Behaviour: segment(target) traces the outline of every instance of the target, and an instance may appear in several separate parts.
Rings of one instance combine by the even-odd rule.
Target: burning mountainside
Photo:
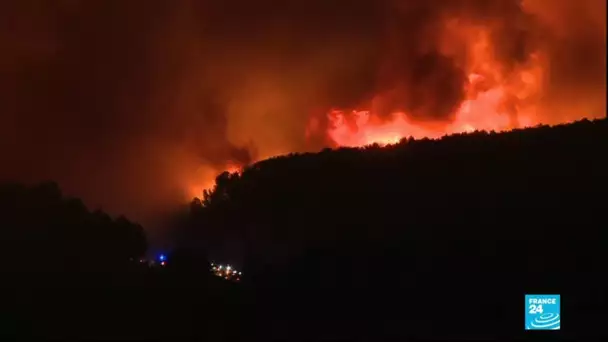
[[[4,157],[0,178],[32,182],[55,179],[67,193],[83,198],[89,206],[125,214],[145,223],[156,222],[157,209],[174,206],[201,194],[223,169],[235,170],[254,161],[292,152],[318,151],[322,148],[396,142],[403,137],[423,138],[479,129],[504,130],[543,123],[552,124],[605,116],[606,64],[606,0],[352,0],[162,1],[130,2],[112,0],[104,1],[49,1],[45,2],[1,1],[0,22],[7,23],[0,31],[0,154]]]
[[[509,65],[495,56],[498,47],[491,40],[492,33],[488,28],[454,18],[447,21],[437,47],[442,57],[450,63],[450,73],[432,70],[422,80],[421,84],[410,82],[410,88],[396,87],[372,97],[367,110],[332,110],[327,114],[328,126],[326,133],[337,146],[362,146],[374,143],[384,144],[395,143],[404,137],[425,138],[436,138],[444,135],[478,130],[501,131],[544,123],[538,109],[546,76],[547,59],[541,51],[533,51],[516,63]],[[317,130],[317,122],[312,120],[307,135]],[[451,102],[447,107],[434,104]],[[426,65],[417,65],[413,68],[424,68]],[[457,73],[467,76],[458,79]],[[429,92],[437,97],[428,97]],[[446,87],[444,83],[454,83]]]
[[[398,143],[402,138],[438,138],[444,135],[480,130],[501,131],[544,124],[554,124],[577,120],[584,117],[595,118],[605,116],[605,102],[595,97],[588,106],[567,102],[557,96],[563,87],[551,82],[559,78],[563,70],[555,67],[570,53],[557,52],[554,44],[563,37],[546,33],[555,31],[553,25],[547,18],[554,18],[555,13],[536,15],[540,1],[497,1],[495,5],[485,7],[472,0],[430,15],[432,24],[418,23],[416,40],[404,43],[402,34],[395,35],[401,24],[387,23],[389,33],[386,42],[386,52],[376,70],[376,81],[367,87],[374,90],[354,103],[350,109],[332,109],[321,115],[314,115],[309,118],[304,134],[308,141],[325,141],[324,145],[358,147],[376,143],[381,145]],[[401,9],[407,14],[416,13],[419,9],[405,6]],[[571,96],[588,97],[572,91]],[[576,36],[578,27],[568,34]],[[600,26],[605,24],[605,18],[600,18]],[[561,108],[557,111],[554,103],[559,103]],[[584,6],[593,7],[591,0]],[[569,6],[561,4],[560,11]]]
[[[405,43],[395,43],[390,35],[399,29],[391,26],[386,51],[377,71],[376,83],[368,87],[377,89],[352,109],[331,109],[324,115],[310,117],[304,134],[308,140],[325,141],[325,145],[357,147],[377,143],[381,145],[397,143],[403,138],[437,138],[444,135],[478,130],[501,131],[543,124],[552,124],[579,119],[583,117],[593,118],[605,116],[605,103],[601,101],[593,108],[594,112],[583,112],[589,108],[563,103],[563,99],[557,100],[555,94],[559,87],[549,81],[562,71],[551,67],[552,59],[564,58],[555,53],[549,43],[540,41],[541,32],[546,29],[539,17],[531,16],[526,12],[535,2],[522,3],[520,7],[511,7],[515,2],[505,1],[495,7],[481,8],[471,2],[460,7],[446,10],[433,17],[433,24],[420,24],[417,32],[433,31],[420,35],[430,40]],[[552,114],[556,107],[548,105],[548,101],[559,101],[568,113],[561,117]]]
[[[403,137],[425,138],[436,138],[442,135],[480,130],[492,131],[500,131],[530,126],[543,122],[535,116],[536,110],[534,102],[530,103],[531,98],[538,96],[538,80],[533,73],[526,71],[516,74],[519,85],[513,88],[506,84],[498,82],[493,86],[480,90],[477,85],[487,82],[488,77],[475,73],[471,73],[466,88],[467,97],[462,101],[450,120],[445,122],[417,122],[409,117],[407,112],[399,111],[393,112],[388,118],[382,119],[372,111],[366,111],[354,110],[350,112],[338,110],[333,110],[328,113],[329,127],[327,134],[336,145],[357,147],[374,143],[383,144],[397,143]]]

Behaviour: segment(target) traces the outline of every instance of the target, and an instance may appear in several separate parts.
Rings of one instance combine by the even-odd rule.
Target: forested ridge
[[[143,228],[123,217],[113,218],[101,211],[90,211],[78,200],[65,197],[54,182],[33,186],[5,184],[0,187],[4,297],[3,314],[9,336],[128,338],[194,336],[215,340],[227,339],[258,340],[382,339],[386,337],[485,338],[515,338],[524,336],[523,323],[524,293],[554,293],[562,295],[563,334],[573,337],[602,335],[601,324],[605,319],[607,242],[606,219],[606,158],[608,125],[606,120],[582,121],[566,125],[537,127],[502,133],[478,132],[448,136],[438,140],[403,139],[398,145],[337,149],[278,157],[256,163],[238,173],[218,175],[216,187],[191,203],[188,211],[175,215],[173,249],[166,268],[151,268],[136,262],[146,254],[147,243]],[[236,284],[211,275],[206,259],[233,263],[244,271],[243,282]]]
[[[571,124],[538,127],[502,133],[485,132],[451,135],[438,140],[403,139],[397,146],[330,149],[317,153],[295,154],[262,161],[238,173],[219,175],[215,189],[193,203],[181,237],[209,254],[236,257],[243,262],[258,301],[266,308],[260,322],[274,321],[280,337],[298,332],[314,339],[322,331],[330,336],[459,336],[497,337],[522,335],[523,299],[524,293],[563,293],[563,311],[571,313],[566,331],[575,334],[596,334],[599,330],[587,327],[584,319],[599,320],[606,317],[601,309],[606,303],[607,222],[605,218],[608,133],[606,120],[582,121]],[[435,320],[436,315],[450,319]]]

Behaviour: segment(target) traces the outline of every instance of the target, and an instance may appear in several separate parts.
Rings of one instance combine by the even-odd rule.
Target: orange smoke
[[[495,47],[489,38],[489,32],[482,28],[456,19],[446,22],[443,38],[440,47],[442,54],[449,56],[461,63],[468,76],[463,88],[465,97],[448,121],[415,121],[406,111],[395,111],[387,118],[382,117],[374,112],[374,104],[383,102],[383,95],[379,94],[372,100],[371,110],[333,110],[328,113],[329,126],[326,133],[336,145],[356,147],[377,143],[381,145],[398,143],[402,138],[438,138],[444,135],[480,130],[493,131],[502,131],[536,125],[544,122],[538,112],[539,100],[542,95],[542,86],[545,81],[545,61],[539,50],[528,56],[525,63],[513,66],[504,66],[493,54]],[[466,52],[461,52],[464,45]]]
[[[528,25],[508,20],[478,20],[461,13],[441,17],[430,47],[422,44],[416,55],[436,54],[447,59],[447,64],[432,65],[440,70],[427,72],[419,83],[414,82],[409,72],[417,67],[407,53],[403,56],[389,44],[384,61],[388,61],[388,75],[405,76],[404,82],[391,83],[379,76],[377,82],[381,86],[367,98],[360,98],[357,107],[329,109],[324,117],[311,116],[302,134],[305,141],[323,141],[333,147],[345,146],[359,147],[376,143],[381,145],[394,144],[405,138],[439,138],[445,135],[481,130],[498,132],[544,124],[556,124],[587,118],[596,118],[605,115],[605,107],[595,94],[585,95],[593,84],[582,80],[564,81],[571,68],[578,70],[580,63],[574,63],[568,50],[557,50],[567,33],[553,35],[546,39],[539,38],[543,31],[535,27],[527,30],[527,40],[523,43],[505,33],[518,33],[517,29],[504,25]],[[299,89],[293,93],[286,91],[292,83],[287,82],[280,87],[253,87],[257,92],[248,91],[257,101],[244,101],[240,116],[248,114],[244,131],[252,135],[244,137],[263,147],[270,141],[269,126],[264,120],[268,112],[287,117],[294,113],[289,107],[275,104],[291,103],[289,98],[302,93],[320,103],[325,103],[312,93]],[[191,194],[200,196],[202,189],[211,189],[216,175],[223,170],[214,170],[193,186]],[[259,156],[270,157],[279,150],[290,150],[284,139],[271,149],[265,147]],[[441,99],[442,83],[460,82],[456,90]],[[546,13],[538,17],[552,33],[556,24],[553,16]],[[458,96],[453,107],[436,106],[432,103],[449,103],[454,96]],[[296,151],[320,149],[312,143],[303,148],[290,147]],[[301,85],[305,76],[299,75],[289,80]],[[239,166],[229,165],[225,168],[230,172],[238,171]],[[527,7],[536,5],[538,1],[526,1]],[[605,26],[605,17],[601,17],[598,26]],[[418,106],[410,109],[403,107],[412,103]],[[398,73],[400,66],[407,71]],[[438,112],[447,108],[450,113]],[[286,129],[282,120],[280,129]],[[497,32],[502,32],[504,36],[497,36]],[[318,102],[311,105],[317,109]],[[368,88],[374,88],[375,84],[370,84]],[[605,31],[599,35],[605,38]],[[606,85],[598,84],[604,90]],[[433,87],[431,91],[424,90]]]
[[[239,173],[242,171],[243,165],[233,162],[228,162],[224,168],[214,168],[206,167],[208,168],[201,167],[196,177],[190,180],[190,181],[186,186],[185,196],[188,201],[194,198],[202,198],[204,190],[212,190],[215,184],[215,178],[220,174],[224,172],[235,173]]]
[[[382,145],[398,143],[402,138],[410,137],[417,138],[438,138],[444,135],[480,130],[493,131],[501,131],[530,126],[541,123],[535,116],[535,106],[531,105],[519,108],[515,118],[511,117],[505,105],[509,96],[515,96],[524,100],[534,94],[534,90],[530,90],[537,81],[531,73],[526,72],[519,75],[521,88],[514,92],[504,85],[500,85],[480,92],[468,90],[469,97],[464,100],[454,115],[453,121],[445,123],[418,123],[409,119],[407,114],[403,112],[394,112],[388,120],[382,120],[372,112],[355,110],[349,113],[338,110],[331,111],[328,115],[330,126],[327,133],[332,140],[339,146],[359,147],[375,143]],[[478,82],[482,82],[487,78],[478,74],[470,74],[468,88],[472,90]],[[348,124],[347,120],[351,120],[352,124]]]

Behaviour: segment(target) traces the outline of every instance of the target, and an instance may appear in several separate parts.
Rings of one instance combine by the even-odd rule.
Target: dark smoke
[[[413,119],[424,120],[444,120],[452,115],[464,98],[464,87],[466,80],[465,72],[455,64],[451,58],[441,55],[436,51],[413,57],[410,63],[392,68],[396,73],[391,76],[390,81],[383,84],[388,87],[389,94],[384,97],[377,110],[377,114],[386,116],[396,111],[406,111]]]
[[[531,52],[541,48],[550,57],[548,86],[543,98],[549,124],[567,119],[566,105],[580,112],[579,116],[605,114],[605,2],[601,0],[575,1],[456,0],[446,1],[314,0],[298,1],[196,0],[166,1],[9,0],[0,2],[0,151],[2,158],[0,178],[33,181],[55,178],[68,193],[83,197],[89,205],[147,220],[154,207],[184,202],[187,197],[183,190],[235,163],[243,164],[279,153],[319,149],[328,143],[326,136],[306,136],[311,116],[317,118],[317,127],[326,127],[325,112],[332,107],[351,108],[375,105],[380,115],[404,109],[417,121],[448,121],[463,97],[465,59],[457,50],[447,57],[440,48],[440,29],[447,19],[460,18],[489,27],[493,41],[497,42],[495,54],[506,69],[525,63]]]

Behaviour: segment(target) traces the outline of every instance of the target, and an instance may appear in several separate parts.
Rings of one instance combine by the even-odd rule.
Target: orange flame
[[[525,60],[506,67],[495,55],[496,48],[493,44],[490,33],[486,27],[461,20],[446,20],[439,47],[440,53],[453,58],[468,76],[464,86],[464,98],[448,120],[440,122],[424,122],[413,120],[411,115],[403,111],[395,111],[387,117],[382,117],[374,111],[376,101],[382,101],[382,93],[371,100],[371,108],[350,110],[332,109],[327,114],[328,126],[324,130],[321,120],[317,117],[311,117],[303,134],[307,139],[320,133],[330,138],[336,146],[359,147],[375,143],[385,145],[398,143],[402,138],[438,138],[445,135],[483,130],[488,131],[502,131],[533,126],[543,123],[555,123],[556,119],[549,116],[543,116],[543,87],[549,72],[549,57],[540,50],[529,54]],[[212,189],[218,170],[212,176],[208,176],[192,193],[200,197],[203,189]],[[568,120],[582,119],[586,113],[573,112],[579,113],[568,116]],[[238,172],[241,166],[228,164],[225,169],[231,172]]]
[[[200,168],[199,171],[198,177],[188,184],[186,188],[186,200],[191,200],[196,197],[199,198],[203,198],[203,192],[206,190],[212,190],[215,185],[215,178],[220,174],[224,172],[235,173],[241,173],[243,166],[236,164],[237,163],[228,162],[224,168]]]
[[[509,94],[506,86],[499,86],[477,94],[473,97],[462,102],[456,113],[452,122],[445,124],[431,124],[417,123],[409,120],[405,112],[394,112],[389,119],[384,121],[369,111],[353,111],[348,115],[355,125],[348,125],[346,115],[343,111],[335,110],[331,111],[328,115],[330,127],[327,133],[337,145],[354,147],[363,146],[375,143],[382,145],[398,143],[403,137],[424,138],[437,138],[447,134],[467,132],[478,130],[501,131],[519,127],[525,127],[538,123],[534,116],[535,106],[523,107],[517,114],[517,120],[513,120],[503,105],[506,98]],[[525,99],[530,91],[525,86],[535,82],[530,73],[523,73],[521,82],[525,85],[514,95]],[[483,79],[483,75],[471,74],[469,78],[469,86],[473,86],[476,80]]]
[[[542,94],[543,72],[543,60],[539,51],[529,55],[527,62],[509,71],[493,57],[493,47],[486,29],[459,21],[447,21],[445,40],[441,47],[442,53],[448,56],[455,55],[461,45],[467,46],[465,69],[468,73],[468,80],[465,85],[465,97],[449,122],[414,122],[405,112],[395,112],[387,119],[382,119],[371,110],[355,110],[349,113],[339,110],[333,110],[328,113],[330,125],[327,134],[337,145],[356,147],[377,143],[381,145],[396,143],[404,137],[423,138],[436,138],[449,134],[468,132],[477,130],[502,131],[539,124],[540,121],[536,113],[538,100]]]

